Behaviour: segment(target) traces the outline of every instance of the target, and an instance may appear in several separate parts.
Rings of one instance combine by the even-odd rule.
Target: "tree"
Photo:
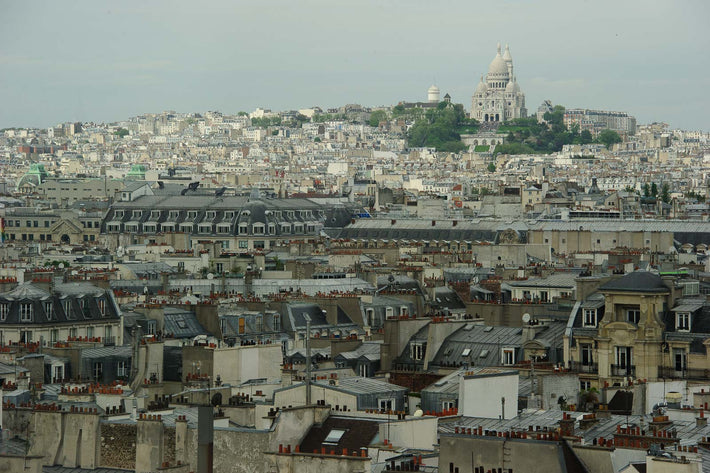
[[[652,182],[651,187],[651,193],[650,191],[651,196],[655,198],[656,197],[658,196],[658,188],[656,183],[654,182]]]
[[[643,196],[647,198],[651,196],[651,194],[650,187],[648,183],[644,183],[643,188]]]
[[[588,144],[593,142],[593,138],[590,131],[585,129],[581,131],[579,139],[581,145],[582,144]]]
[[[494,163],[492,162],[488,164],[487,168],[488,172],[492,173],[496,171],[496,167]]]
[[[616,143],[620,143],[622,140],[618,133],[614,131],[609,129],[605,129],[600,132],[598,136],[598,141],[603,144],[609,149],[612,145]]]
[[[114,132],[114,136],[115,135],[121,138],[122,138],[128,135],[129,135],[129,131],[127,129],[120,127]]]
[[[668,183],[663,183],[662,186],[661,194],[661,198],[664,203],[669,203],[671,199],[670,198],[670,189]]]
[[[314,142],[319,143],[321,142],[321,138],[319,137],[315,137],[314,140]]]
[[[385,110],[377,110],[373,112],[372,112],[370,116],[369,123],[370,126],[374,127],[378,127],[380,123],[380,122],[388,120],[387,119],[387,114]]]

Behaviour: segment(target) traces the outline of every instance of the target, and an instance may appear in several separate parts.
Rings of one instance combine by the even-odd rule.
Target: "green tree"
[[[492,173],[496,171],[496,167],[494,163],[492,162],[488,164],[487,168],[488,172]]]
[[[609,149],[613,144],[622,142],[622,140],[618,133],[614,131],[609,129],[605,129],[600,132],[597,138],[599,142],[603,144]]]
[[[651,187],[651,193],[650,191],[651,196],[655,198],[656,197],[658,196],[658,188],[656,183],[654,182],[652,182]]]
[[[588,130],[582,130],[580,134],[580,139],[579,137],[580,144],[588,144],[593,142],[593,138],[590,131]]]
[[[122,138],[128,135],[129,135],[129,131],[127,129],[120,127],[114,132],[114,136],[115,135],[121,138]]]
[[[321,142],[321,138],[319,137],[315,137],[314,140],[314,142],[319,143]]]
[[[670,189],[668,183],[663,183],[662,186],[661,194],[661,198],[664,203],[669,203],[671,199],[670,198]]]
[[[648,183],[644,183],[643,188],[643,196],[647,198],[651,196],[651,194],[650,187]]]
[[[460,152],[468,147],[461,140],[457,128],[467,119],[462,104],[457,104],[452,107],[446,107],[442,109],[430,109],[425,112],[423,117],[417,120],[407,134],[408,147],[431,147],[435,148],[439,151],[450,152]]]
[[[370,116],[369,122],[368,122],[370,126],[375,127],[379,126],[380,122],[388,120],[387,119],[387,112],[384,110],[377,110],[373,112],[372,112]]]

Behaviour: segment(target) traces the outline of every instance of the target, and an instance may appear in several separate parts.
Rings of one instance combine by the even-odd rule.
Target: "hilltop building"
[[[501,122],[516,118],[523,118],[527,116],[527,110],[525,106],[525,96],[522,92],[513,73],[513,64],[511,55],[507,44],[502,56],[500,44],[498,44],[497,54],[489,66],[485,81],[483,75],[472,97],[471,117],[481,122]]]

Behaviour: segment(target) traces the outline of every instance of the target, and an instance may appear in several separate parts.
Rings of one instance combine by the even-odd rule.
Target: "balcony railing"
[[[572,361],[574,362],[570,362],[570,371],[578,373],[598,373],[598,363],[588,363],[576,362]]]
[[[658,368],[658,378],[685,379],[705,379],[710,378],[710,369],[687,368],[678,370],[676,367],[660,366]]]
[[[611,372],[611,376],[635,376],[635,366],[631,365],[618,365],[612,364],[610,372]]]

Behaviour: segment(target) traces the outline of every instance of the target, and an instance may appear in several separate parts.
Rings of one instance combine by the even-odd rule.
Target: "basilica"
[[[472,98],[471,117],[481,122],[501,122],[516,118],[524,118],[528,114],[525,105],[525,96],[521,91],[513,72],[513,64],[509,48],[506,44],[504,52],[501,56],[501,47],[498,43],[497,53],[490,65],[485,80],[482,76]]]

